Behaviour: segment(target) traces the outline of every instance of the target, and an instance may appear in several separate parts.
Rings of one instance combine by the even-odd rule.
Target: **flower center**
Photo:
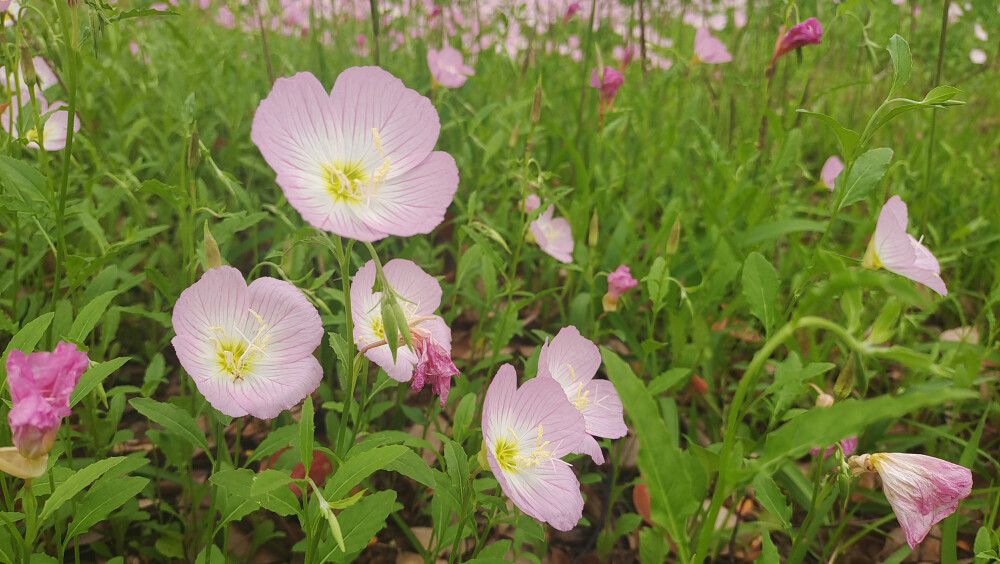
[[[252,371],[252,365],[263,357],[270,339],[267,325],[260,315],[252,309],[248,309],[256,321],[256,332],[252,338],[235,329],[238,339],[227,334],[224,328],[217,326],[208,328],[218,336],[209,338],[215,345],[216,361],[222,371],[230,375],[234,382],[242,380]]]
[[[372,132],[375,144],[382,162],[381,166],[373,174],[369,174],[365,169],[360,161],[348,163],[336,161],[322,165],[326,173],[327,179],[327,190],[337,202],[355,203],[368,202],[372,196],[377,194],[379,185],[391,171],[391,159],[385,156],[378,130],[372,127]]]
[[[520,440],[514,430],[508,427],[509,437],[502,437],[497,440],[494,451],[496,458],[504,471],[514,471],[533,467],[552,458],[552,451],[545,449],[551,442],[543,440],[543,428],[540,424],[537,429],[537,435],[533,450],[526,455],[522,453]]]
[[[572,403],[578,410],[583,411],[589,404],[591,400],[589,398],[589,391],[582,391],[583,385],[584,384],[580,383],[576,391],[576,398],[570,398]]]
[[[495,448],[495,456],[502,469],[506,471],[511,471],[516,469],[517,446],[515,442],[505,438],[498,438]]]

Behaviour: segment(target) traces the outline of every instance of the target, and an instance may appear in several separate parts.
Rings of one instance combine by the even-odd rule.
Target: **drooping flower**
[[[382,268],[386,279],[398,297],[406,319],[407,327],[398,327],[399,332],[409,331],[413,349],[403,345],[397,349],[395,361],[388,345],[380,306],[383,292],[373,291],[376,279],[375,261],[368,261],[355,275],[351,283],[352,316],[354,323],[354,339],[367,358],[381,367],[392,378],[400,382],[411,382],[412,389],[419,390],[429,383],[433,392],[440,396],[440,405],[444,407],[450,388],[452,376],[458,376],[459,372],[451,360],[451,330],[441,317],[434,313],[441,303],[442,290],[439,282],[410,260],[393,258]]]
[[[590,79],[590,86],[596,88],[600,88],[600,102],[602,107],[608,107],[612,105],[618,90],[624,83],[624,77],[620,72],[609,66],[605,66],[602,74],[599,68],[593,68]]]
[[[569,263],[573,262],[572,255],[574,247],[574,242],[570,225],[567,219],[561,217],[553,218],[554,206],[550,206],[547,210],[541,213],[529,226],[532,234],[543,251],[562,262]]]
[[[940,266],[933,254],[918,240],[906,232],[908,217],[906,205],[899,196],[895,195],[887,201],[880,212],[875,231],[862,262],[863,267],[873,269],[883,268],[925,285],[942,295],[947,296],[947,289],[940,275]]]
[[[301,291],[289,282],[268,277],[259,278],[248,286],[240,271],[228,265],[209,269],[199,280],[182,292],[173,309],[172,322],[176,335],[171,341],[181,364],[194,380],[199,390],[216,410],[233,417],[240,417],[248,414],[263,419],[272,418],[301,401],[318,387],[323,375],[322,368],[313,353],[322,340],[323,328],[318,312]]]
[[[30,108],[30,101],[20,112],[16,108],[16,103],[0,115],[0,127],[9,132],[12,137],[18,138],[22,137],[28,140],[26,147],[33,149],[41,148],[47,151],[59,151],[65,147],[68,131],[68,124],[69,116],[64,101],[55,101],[50,106],[44,98],[38,97],[39,117],[43,120],[41,128],[31,126],[34,121],[34,113],[24,108]],[[79,131],[80,127],[79,115],[74,120],[74,132]],[[19,122],[23,123],[23,134],[19,127]],[[23,122],[28,119],[28,123]]]
[[[562,21],[564,25],[568,23],[571,18],[577,13],[581,10],[581,6],[580,2],[573,1],[569,4],[564,14]]]
[[[374,241],[390,235],[407,236],[429,232],[440,224],[458,186],[458,170],[450,154],[433,150],[440,128],[437,112],[427,98],[404,86],[400,80],[379,67],[353,67],[341,73],[329,95],[313,74],[304,71],[289,78],[278,78],[268,96],[259,105],[252,124],[251,137],[270,166],[277,172],[277,182],[291,205],[314,227],[359,240]]]
[[[877,453],[850,457],[847,463],[855,476],[868,472],[877,472],[882,480],[884,493],[904,532],[909,546],[913,548],[924,539],[931,527],[955,511],[960,500],[971,494],[972,476],[970,469],[937,458],[918,454],[894,453]]]
[[[600,447],[592,436],[611,438],[620,438],[628,432],[623,417],[623,407],[614,385],[609,381],[594,378],[601,363],[599,348],[591,341],[583,337],[575,326],[569,326],[560,330],[556,336],[541,347],[538,364],[538,378],[552,378],[560,385],[570,403],[583,414],[587,435],[584,439],[585,453],[589,455],[600,465],[604,460]]]
[[[568,402],[560,386],[551,378],[533,378],[518,388],[515,370],[510,364],[503,364],[487,390],[482,413],[482,429],[488,462],[503,491],[524,513],[561,531],[571,530],[581,518],[584,504],[579,483],[570,465],[560,458],[570,453],[583,453],[582,439],[588,437],[584,429],[583,415]]]
[[[70,415],[69,399],[81,376],[90,364],[86,354],[78,350],[74,344],[60,341],[53,352],[38,352],[26,354],[18,350],[11,350],[6,365],[11,397],[13,406],[8,416],[13,436],[13,441],[19,453],[26,459],[36,459],[45,455],[50,451],[59,427],[61,418]]]
[[[708,29],[704,27],[700,27],[696,33],[694,44],[694,51],[696,62],[699,61],[711,64],[718,64],[732,61],[732,56],[723,42],[712,35]]]
[[[833,155],[826,160],[821,170],[820,177],[822,184],[830,190],[834,190],[836,179],[844,169],[844,164],[837,155]]]
[[[857,436],[852,436],[844,439],[839,442],[840,447],[845,457],[851,455],[857,448],[858,440]],[[822,450],[824,460],[835,452],[838,446],[836,445],[830,445],[823,449],[819,447],[814,447],[809,450],[811,455],[819,455]]]
[[[461,52],[450,45],[444,45],[440,51],[432,48],[428,49],[427,60],[433,79],[443,86],[450,88],[457,88],[462,86],[471,75],[475,72],[473,68],[464,64]]]
[[[773,55],[766,73],[768,76],[772,76],[778,59],[787,53],[802,46],[810,44],[820,44],[823,31],[820,21],[816,17],[811,17],[804,21],[791,27],[785,32],[780,35],[776,43]]]
[[[619,298],[625,292],[637,286],[639,282],[631,276],[629,266],[622,264],[616,270],[608,274],[608,292],[603,296],[602,301],[603,307],[605,312],[616,311]]]

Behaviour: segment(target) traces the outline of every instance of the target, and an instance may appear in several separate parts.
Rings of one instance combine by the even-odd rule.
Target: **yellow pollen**
[[[575,372],[571,364],[567,364],[567,368],[569,369],[571,377],[571,382],[575,382],[576,381],[576,377]]]
[[[589,405],[590,401],[588,397],[589,391],[584,392],[582,389],[584,384],[580,383],[576,391],[576,398],[571,400],[573,404],[578,410],[582,411]]]
[[[545,449],[551,442],[543,440],[543,428],[540,424],[537,429],[537,434],[533,450],[527,454],[522,454],[521,447],[521,441],[513,429],[508,426],[507,430],[510,436],[497,439],[494,450],[495,455],[502,468],[506,471],[515,471],[530,468],[552,459],[553,455],[552,451]]]
[[[208,329],[217,335],[208,339],[215,345],[216,361],[223,372],[227,373],[232,377],[234,382],[242,380],[251,373],[253,364],[264,356],[271,336],[267,331],[269,326],[260,315],[252,309],[248,310],[254,318],[257,325],[256,331],[252,338],[245,335],[238,329],[235,330],[239,338],[228,335],[225,329],[220,326],[213,326]]]

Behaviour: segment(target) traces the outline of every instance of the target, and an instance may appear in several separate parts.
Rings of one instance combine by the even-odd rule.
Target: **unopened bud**
[[[210,231],[207,219],[204,225],[204,248],[206,265],[207,269],[217,268],[222,266],[221,252],[216,241]]]
[[[667,243],[666,252],[667,256],[671,257],[677,252],[679,245],[679,241],[681,228],[681,224],[678,217],[671,228]]]
[[[200,155],[200,141],[197,127],[192,132],[189,142],[187,157],[188,168],[192,170],[196,169],[199,163]]]
[[[37,74],[32,59],[31,54],[26,45],[22,45],[21,50],[21,65],[26,87],[32,88],[36,86],[38,82]]]
[[[534,92],[534,96],[530,114],[530,122],[533,124],[537,124],[540,120],[542,101],[542,94],[543,94],[541,77],[540,76]]]
[[[842,369],[834,385],[834,395],[839,399],[844,399],[850,396],[854,388],[855,382],[855,357],[852,351],[848,356]]]
[[[597,211],[595,210],[590,220],[588,234],[588,245],[591,247],[596,247],[598,242],[599,232],[599,220]]]

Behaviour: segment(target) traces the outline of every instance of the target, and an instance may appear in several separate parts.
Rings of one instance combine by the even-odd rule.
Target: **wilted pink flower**
[[[443,86],[450,88],[459,88],[466,82],[468,76],[474,75],[474,68],[464,64],[461,52],[449,45],[444,45],[440,51],[430,48],[428,49],[427,60],[433,78]]]
[[[229,416],[240,417],[248,414],[263,419],[272,418],[301,401],[318,387],[323,375],[322,368],[312,352],[319,346],[324,333],[318,312],[301,291],[289,282],[268,277],[259,278],[248,286],[239,270],[227,265],[210,269],[196,282],[182,292],[173,309],[172,322],[176,335],[171,341],[181,364],[194,380],[198,388],[213,407]]]
[[[16,110],[16,103],[0,115],[0,126],[14,137],[28,139],[27,148],[38,149],[40,145],[45,151],[58,151],[64,149],[67,137],[69,116],[64,102],[60,101],[53,102],[50,106],[44,98],[38,97],[39,115],[42,120],[43,126],[39,135],[39,127],[31,127],[32,123],[24,123],[23,120],[34,121],[33,112],[25,110],[20,111]],[[79,116],[74,121],[74,132],[79,131],[80,127]],[[18,123],[21,122],[25,129],[23,133],[19,130]]]
[[[427,98],[404,86],[398,78],[378,67],[353,67],[341,73],[329,95],[313,74],[305,72],[277,80],[268,97],[261,101],[253,120],[251,137],[277,175],[277,180],[290,204],[314,227],[359,240],[372,241],[391,235],[406,236],[429,232],[440,224],[458,186],[458,169],[450,154],[433,150],[440,128],[437,112]]]
[[[619,266],[616,270],[608,274],[608,292],[603,296],[602,301],[605,312],[616,311],[619,298],[622,293],[637,286],[639,282],[631,276],[629,267],[623,264]]]
[[[531,233],[543,251],[562,262],[571,263],[574,246],[574,242],[570,225],[567,219],[561,217],[553,218],[554,206],[550,206],[530,224]]]
[[[451,360],[451,330],[441,317],[434,313],[441,303],[442,290],[439,282],[410,260],[392,259],[382,268],[386,279],[398,297],[407,320],[407,327],[398,327],[399,331],[409,331],[413,348],[402,346],[397,349],[395,361],[386,339],[381,309],[382,292],[373,291],[376,279],[375,261],[370,260],[356,273],[351,283],[352,316],[354,323],[354,337],[358,347],[373,362],[380,366],[392,378],[400,382],[411,382],[412,389],[419,390],[426,384],[430,384],[434,392],[441,396],[440,403],[444,407],[449,391],[452,377],[460,374]]]
[[[959,500],[971,494],[972,476],[970,469],[937,458],[918,454],[894,453],[877,453],[850,457],[848,462],[854,476],[869,472],[877,472],[882,479],[884,492],[905,534],[909,546],[913,548],[924,539],[932,526],[957,510]]]
[[[852,454],[856,450],[858,442],[857,436],[851,436],[840,441],[839,444],[844,456],[846,457]],[[824,459],[835,453],[838,445],[830,445],[823,449],[822,450]],[[811,455],[819,455],[821,451],[821,447],[814,447],[809,450]]]
[[[70,415],[69,399],[81,376],[89,364],[86,353],[78,350],[74,344],[60,341],[53,352],[38,352],[26,354],[16,349],[11,351],[6,362],[7,378],[13,406],[8,415],[14,444],[21,455],[28,459],[37,459],[50,451],[59,427],[61,418]]]
[[[541,347],[538,364],[538,378],[553,378],[562,388],[567,398],[584,416],[586,432],[590,435],[584,437],[583,452],[591,456],[597,464],[604,464],[603,452],[591,435],[599,437],[616,438],[624,436],[628,432],[623,417],[623,407],[614,385],[608,380],[593,379],[601,363],[600,351],[593,342],[583,337],[575,326],[569,326],[560,330],[556,336]]]
[[[503,364],[487,390],[482,413],[482,428],[488,462],[503,491],[524,513],[561,531],[571,530],[581,518],[584,504],[578,481],[570,465],[560,458],[570,453],[583,453],[582,440],[590,437],[586,434],[583,415],[568,402],[560,386],[552,378],[533,378],[518,388],[515,370],[510,364]]]
[[[577,13],[581,10],[580,2],[575,1],[570,3],[566,10],[562,20],[563,24],[566,24]]]
[[[694,44],[694,53],[697,61],[713,64],[725,63],[732,61],[732,56],[723,42],[717,38],[711,35],[710,31],[704,27],[700,27],[696,33]]]
[[[606,106],[610,106],[613,102],[619,88],[624,82],[624,77],[620,72],[609,66],[605,66],[603,70],[603,75],[600,75],[600,69],[596,68],[592,70],[590,81],[590,87],[600,88],[600,100],[602,107]]]
[[[832,191],[834,190],[836,178],[838,177],[844,168],[844,164],[837,155],[833,155],[826,160],[820,172],[820,178],[823,185]]]
[[[947,290],[940,276],[940,266],[936,258],[921,242],[906,232],[908,217],[906,204],[896,194],[886,202],[880,213],[874,233],[862,262],[863,267],[871,269],[883,268],[928,286],[942,296],[947,296]]]
[[[775,48],[773,58],[777,59],[792,50],[808,44],[820,44],[823,31],[820,21],[816,17],[811,17],[804,21],[793,26],[779,38]]]

